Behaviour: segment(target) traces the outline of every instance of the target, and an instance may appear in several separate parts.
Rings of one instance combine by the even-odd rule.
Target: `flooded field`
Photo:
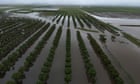
[[[35,24],[31,23],[36,20],[41,22],[45,24],[41,29],[39,25],[37,30],[33,29],[36,33],[32,34],[31,37],[29,33],[33,31],[31,30],[27,31],[28,37],[28,38],[13,48],[14,50],[7,54],[4,59],[0,61],[0,84],[140,84],[140,72],[139,74],[140,68],[140,48],[132,41],[124,36],[123,32],[127,33],[133,36],[138,39],[140,39],[140,26],[128,26],[131,25],[140,25],[140,19],[117,18],[103,17],[91,14],[80,9],[60,8],[33,8],[29,10],[40,10],[39,12],[35,11],[27,13],[21,13],[28,11],[23,11],[17,8],[17,9],[4,10],[11,14],[7,18],[9,19],[3,19],[3,24],[0,24],[0,29],[11,29],[6,33],[1,35],[6,38],[12,39],[19,38],[18,35],[12,33],[16,31],[19,32],[17,28],[9,28],[15,22],[11,23],[13,19],[20,18],[18,21],[22,21],[23,18],[27,18],[27,24],[30,18],[31,20],[30,24],[34,24],[30,26],[34,28],[38,22],[34,23]],[[46,10],[47,12],[51,10],[56,12],[56,14],[50,15],[40,15],[42,11]],[[67,33],[68,28],[70,31],[70,41],[65,40],[68,38]],[[0,42],[4,44],[4,43],[8,42],[0,37],[1,41]],[[16,37],[13,38],[7,33],[11,33]],[[9,41],[9,45],[13,46],[14,44]],[[16,10],[21,12],[11,12]],[[21,31],[27,30],[26,29]]]
[[[139,58],[140,52],[140,48],[129,41],[125,39],[121,36],[122,37],[116,37],[116,38],[113,42],[111,39],[111,35],[107,33],[106,35],[107,37],[106,47],[111,53],[114,57],[111,59],[117,59],[117,60],[125,70],[126,72],[127,70],[127,74],[128,72],[130,76],[131,75],[136,84],[139,84],[139,76],[140,74],[138,74],[139,72],[140,66],[139,68],[140,61],[139,63],[140,57]],[[123,25],[127,25],[125,24],[132,25],[139,25],[140,21],[140,19],[133,19],[117,18],[112,18],[106,17],[94,16],[97,18],[105,22],[106,23],[112,24],[113,25],[120,29],[124,32],[126,32],[132,35],[138,39],[140,39],[140,27],[130,26],[132,27],[126,26],[120,26]]]

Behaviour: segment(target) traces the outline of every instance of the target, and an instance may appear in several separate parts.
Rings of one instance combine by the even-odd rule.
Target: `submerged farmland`
[[[135,74],[133,70],[138,68],[134,67],[131,69],[129,69],[133,67],[128,67],[128,64],[133,65],[130,63],[127,62],[136,59],[136,63],[140,64],[137,60],[140,59],[137,55],[140,54],[139,52],[140,40],[122,29],[115,26],[107,23],[95,17],[90,13],[81,9],[73,8],[59,8],[53,10],[45,8],[31,8],[29,9],[19,9],[15,11],[9,9],[7,10],[9,14],[4,17],[0,18],[0,84],[139,84],[140,82],[138,79],[140,74]],[[129,59],[125,61],[126,57],[118,53],[127,53],[126,50],[131,51],[131,53],[135,53],[133,58],[128,54]],[[25,13],[20,11],[27,11]],[[122,49],[119,47],[122,46]],[[132,51],[132,49],[136,49]]]

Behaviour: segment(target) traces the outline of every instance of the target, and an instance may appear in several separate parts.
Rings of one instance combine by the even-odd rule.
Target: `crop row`
[[[89,28],[91,28],[91,26],[90,22],[88,22],[85,16],[81,15],[80,16],[80,17],[83,21],[88,27]]]
[[[70,82],[72,78],[72,74],[70,73],[72,73],[71,66],[71,34],[70,29],[67,29],[66,42],[66,52],[65,65],[65,84],[69,84],[69,82]]]
[[[76,18],[82,28],[84,27],[84,25],[79,17],[77,16]]]
[[[72,20],[73,20],[74,27],[78,27],[77,26],[74,16],[72,16]]]
[[[55,52],[58,46],[59,41],[61,36],[62,31],[62,27],[60,27],[57,32],[54,39],[52,44],[53,44],[49,51],[48,57],[47,57],[45,62],[44,63],[42,69],[41,67],[41,72],[40,73],[37,81],[36,84],[46,84],[47,79],[48,81],[50,71],[52,66],[52,63],[54,58]]]
[[[12,66],[14,66],[14,65],[18,59],[18,58],[22,57],[22,56],[26,51],[37,39],[43,32],[47,30],[50,25],[50,23],[49,23],[45,26],[39,31],[29,39],[23,44],[18,48],[14,51],[16,52],[11,53],[7,58],[8,59],[3,60],[0,64],[0,76],[1,78],[5,75],[7,71],[9,71]]]
[[[65,20],[66,16],[66,14],[64,14],[63,17],[62,23],[60,24],[64,25]]]
[[[95,81],[96,72],[94,68],[92,63],[90,61],[89,57],[90,57],[87,50],[84,42],[79,31],[77,31],[77,37],[79,45],[80,50],[84,63],[86,71],[86,75],[87,75],[89,81],[93,84],[94,84],[96,80]]]
[[[59,14],[58,14],[51,20],[54,21],[59,17]]]
[[[69,29],[70,26],[70,16],[68,16],[68,24],[67,25]]]
[[[110,76],[111,80],[112,78],[113,84],[124,84],[124,83],[118,72],[112,64],[108,57],[107,56],[100,47],[94,38],[89,34],[88,33],[88,38],[92,47],[97,55],[99,56],[102,62],[105,67],[105,68],[108,72]]]
[[[1,38],[0,43],[0,59],[2,59],[4,57],[12,50],[18,45],[26,39],[35,32],[39,29],[40,29],[43,24],[46,24],[44,22],[40,22],[35,26],[36,23],[34,23],[30,25],[26,25],[21,28],[15,28],[15,29],[4,34],[0,36],[0,40]]]
[[[60,16],[56,21],[57,25],[61,19],[63,16],[64,15],[60,15]]]
[[[22,84],[22,80],[25,78],[25,74],[23,74],[31,68],[29,67],[32,67],[34,62],[36,61],[36,60],[43,48],[46,43],[46,42],[50,37],[55,29],[55,25],[53,25],[44,36],[39,42],[35,48],[25,60],[24,63],[24,65],[19,68],[18,71],[12,74],[12,80],[13,78],[12,82],[14,82],[16,84]],[[9,81],[6,83],[10,82],[12,81]]]
[[[140,47],[140,39],[138,39],[131,35],[127,33],[123,32],[124,37],[133,43]]]
[[[105,30],[109,31],[110,32],[115,35],[119,35],[117,31],[120,29],[117,28],[112,26],[101,21],[89,15],[87,15],[87,19],[91,21],[95,27],[99,29],[99,30],[103,32]]]

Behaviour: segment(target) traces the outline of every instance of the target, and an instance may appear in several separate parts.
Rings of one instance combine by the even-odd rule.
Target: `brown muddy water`
[[[58,45],[59,45],[56,50],[54,58],[51,69],[49,76],[49,78],[47,82],[49,84],[64,84],[65,70],[64,72],[65,68],[65,56],[66,52],[65,54],[66,50],[65,51],[66,47],[65,45],[66,43],[66,29],[63,28],[62,34]]]
[[[96,54],[92,48],[90,44],[88,39],[87,38],[87,33],[86,32],[82,32],[82,34],[81,34],[83,38],[88,51],[90,56],[91,63],[93,64],[96,71],[96,84],[112,84],[112,83],[109,76],[102,63],[100,59]]]
[[[90,32],[97,41],[108,56],[112,63],[119,72],[124,80],[126,84],[140,84],[140,79],[139,81],[140,75],[140,50],[137,46],[126,39],[122,36],[118,36],[114,41],[112,41],[111,36],[112,35],[108,32],[103,33],[106,35],[107,40],[105,44],[102,44],[99,40],[99,34],[101,34],[101,32],[98,33]],[[72,62],[71,60],[72,66],[72,80],[69,84],[90,84],[87,79],[86,72],[81,54],[80,53],[77,39],[76,34],[77,29],[75,29],[73,23],[72,19],[70,19],[71,39],[71,54]],[[58,48],[57,47],[56,52],[52,66],[50,74],[50,77],[48,81],[49,84],[64,84],[64,79],[65,71],[64,73],[65,63],[65,46],[67,23],[67,16],[63,27],[63,31]],[[86,31],[78,30],[80,31],[86,45],[86,47],[90,55],[90,59],[92,64],[93,64],[95,69],[97,73],[96,78],[96,84],[112,84],[107,72],[104,68],[100,60],[95,53],[91,47],[89,42],[87,38],[87,33]],[[26,77],[23,81],[23,84],[35,84],[38,78],[39,73],[44,62],[48,54],[48,50],[51,46],[52,45],[52,41],[56,32],[56,29],[55,31],[47,43],[44,47],[41,53],[36,61],[29,71],[25,73]],[[140,28],[138,27],[133,27],[119,26],[122,25],[131,24],[135,25],[139,25],[140,21],[140,20],[134,19],[133,20],[129,19],[118,19],[106,18],[95,16],[97,18],[107,23],[109,23],[119,28],[125,32],[127,32],[135,36],[136,37],[140,37],[139,35]],[[28,54],[23,55],[24,58],[19,59],[16,64],[15,70],[10,70],[6,75],[4,79],[0,79],[0,84],[5,84],[5,81],[10,80],[11,78],[12,73],[16,72],[20,66],[22,66],[26,56],[32,51],[34,47],[33,46],[31,50],[29,49],[26,53]],[[29,17],[39,19],[47,21],[51,21],[49,19],[30,14],[25,16]],[[60,21],[55,27],[59,27],[63,18],[63,16]],[[77,27],[81,27],[80,26],[76,18]],[[19,15],[19,17],[24,17],[24,15]],[[93,25],[91,29],[96,29]],[[51,23],[55,23],[57,22],[53,22]]]
[[[30,69],[29,71],[25,73],[26,78],[23,80],[23,84],[35,84],[37,80],[42,67],[44,62],[45,62],[46,59],[48,55],[50,47],[52,46],[52,43],[55,35],[57,31],[55,28],[55,30],[48,41],[47,40],[46,44],[42,50],[40,54],[34,64]]]
[[[43,37],[47,31],[46,31],[36,40],[38,41],[34,41],[36,42],[29,48],[27,50],[22,56],[22,57],[18,59],[18,60],[15,64],[13,68],[15,69],[10,69],[6,74],[3,79],[0,79],[0,84],[6,84],[7,81],[11,79],[12,74],[16,72],[20,67],[24,65],[24,60],[25,60],[28,55],[29,57],[29,55],[34,49],[41,39],[42,37],[43,39]],[[21,44],[23,44],[22,42]],[[6,57],[5,59],[7,59]],[[33,35],[32,34],[32,36],[33,36]],[[15,50],[14,49],[14,51],[15,51]]]
[[[108,57],[113,60],[117,60],[117,62],[120,64],[116,64],[114,63],[115,61],[113,61],[113,64],[117,66],[117,67],[116,67],[119,72],[122,73],[121,75],[124,80],[126,80],[126,84],[140,84],[140,79],[139,81],[140,75],[140,60],[139,62],[140,58],[140,48],[138,47],[134,44],[129,41],[122,36],[116,37],[115,41],[112,41],[111,38],[111,34],[107,33],[105,33],[105,34],[107,38],[106,47],[105,49],[109,49],[104,51],[106,51],[106,53],[112,53],[110,54],[114,56],[112,57]],[[123,31],[128,33],[136,37],[136,38],[140,38],[140,27],[133,27],[123,26],[123,27],[119,25],[139,25],[140,23],[140,19],[133,19],[117,18],[113,18],[101,17],[93,15],[94,16],[100,20],[104,21],[105,23],[109,23],[115,26]],[[117,65],[121,66],[119,69],[118,66]]]
[[[72,30],[71,33],[71,54],[72,62],[71,60],[72,66],[72,80],[70,84],[89,84],[88,81],[87,77],[85,71],[86,73],[85,67],[84,69],[84,65],[81,54],[80,53],[78,43],[76,36],[76,31]]]

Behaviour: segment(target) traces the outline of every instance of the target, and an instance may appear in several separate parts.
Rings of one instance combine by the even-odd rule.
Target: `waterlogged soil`
[[[106,45],[109,51],[111,52],[115,59],[117,59],[117,60],[121,66],[121,68],[119,69],[118,70],[122,72],[123,72],[125,73],[121,73],[121,75],[126,76],[128,76],[123,79],[127,79],[125,78],[129,79],[126,84],[133,84],[130,82],[135,82],[135,84],[140,84],[140,79],[139,81],[140,75],[139,73],[140,69],[140,65],[139,67],[140,61],[139,62],[140,58],[139,56],[140,54],[140,48],[139,48],[134,44],[130,42],[122,37],[118,37],[115,42],[111,42],[113,41],[110,39],[108,39]],[[122,71],[121,70],[122,68],[124,70]],[[125,75],[122,74],[126,73],[125,74]]]
[[[140,75],[139,73],[140,69],[140,65],[139,67],[140,61],[139,62],[140,58],[140,56],[139,58],[140,52],[140,48],[126,39],[121,35],[122,36],[116,37],[117,38],[113,41],[111,38],[111,34],[109,33],[105,33],[107,40],[105,45],[98,41],[98,42],[102,47],[104,51],[109,57],[112,62],[112,63],[119,72],[121,76],[125,82],[125,84],[140,84],[140,79],[139,81]],[[119,26],[123,24],[126,25],[126,24],[133,25],[138,25],[140,21],[139,19],[128,19],[114,18],[100,17],[95,15],[89,14],[94,17],[95,17],[100,20],[106,22],[104,23],[109,23],[117,27],[125,32],[127,32],[135,36],[136,37],[140,36],[138,32],[135,31],[139,31],[138,27],[136,27],[126,28]],[[98,40],[97,38],[96,40]]]
[[[72,62],[71,60],[72,66],[72,80],[70,84],[91,84],[87,82],[89,81],[88,80],[86,75],[86,71],[84,67],[84,63],[81,55],[80,52],[77,39],[76,32],[77,31],[71,30],[71,54]]]
[[[98,43],[100,43],[100,47],[101,45],[103,50],[107,55],[109,59],[110,59],[112,63],[115,67],[118,72],[120,73],[120,77],[124,80],[124,84],[134,84],[134,81],[131,76],[127,71],[122,65],[120,62],[114,55],[108,47],[108,46],[112,46],[110,42],[115,42],[119,44],[117,45],[121,45],[126,44],[127,46],[128,42],[124,41],[127,40],[121,36],[120,37],[116,37],[116,39],[112,40],[114,39],[111,39],[112,34],[106,31],[105,30],[105,34],[107,39],[106,43],[101,43],[101,41]],[[116,45],[118,44],[113,44]]]
[[[140,27],[132,27],[124,26],[122,27],[121,25],[121,29],[131,35],[137,38],[138,39],[140,39]]]
[[[6,84],[7,81],[11,79],[12,74],[16,72],[21,66],[23,66],[25,60],[28,55],[29,57],[29,54],[33,51],[35,47],[39,42],[44,35],[46,33],[44,33],[36,40],[38,41],[34,41],[36,42],[29,48],[27,50],[22,56],[22,57],[18,59],[18,60],[15,64],[10,70],[11,71],[8,71],[4,77],[5,78],[0,79],[0,84]],[[5,59],[6,59],[6,58],[5,57]]]
[[[75,21],[77,25],[77,28],[81,28],[81,27],[76,17],[75,16]]]
[[[87,36],[86,32],[82,32],[82,34],[81,34],[83,38],[87,49],[90,56],[91,63],[93,64],[96,71],[96,84],[112,84],[112,83],[109,76],[102,63],[100,59],[96,54],[92,48],[90,44],[88,38],[87,40]]]
[[[63,26],[67,28],[67,25],[68,21],[67,23],[68,19],[68,16],[65,16],[64,25]]]
[[[49,78],[47,82],[49,84],[64,84],[65,70],[64,72],[65,68],[65,58],[66,52],[65,54],[66,50],[66,45],[65,47],[66,41],[66,29],[63,28],[62,34],[58,45],[59,45],[55,52],[54,60],[53,61],[51,70],[49,76]]]
[[[123,25],[140,25],[140,19],[133,19],[119,18],[111,18],[103,17],[95,16],[94,14],[94,16],[102,21],[105,21],[103,22],[108,23],[118,28],[124,32],[126,32],[130,34],[139,39],[140,39],[140,28],[139,26],[135,27],[137,26],[130,26],[132,27],[128,26],[120,26]]]
[[[26,40],[21,43],[15,48],[11,51],[10,50],[10,54],[9,52],[8,55],[4,58],[2,60],[8,59],[6,58],[11,54],[17,50],[15,49],[17,49],[26,42],[33,36],[40,30],[46,25],[44,25],[36,31],[26,39],[24,39]]]
[[[57,30],[55,28],[55,30],[50,38],[46,43],[40,54],[34,64],[27,73],[26,71],[25,74],[26,78],[23,80],[23,84],[35,84],[37,80],[42,67],[44,62],[45,62],[46,59],[48,55],[49,51],[50,47],[51,48],[53,40]]]
[[[136,84],[140,84],[140,79],[139,81],[140,76],[139,72],[140,70],[140,66],[139,68],[140,62],[140,56],[139,58],[140,52],[140,48],[123,37],[121,36],[117,37],[113,42],[110,35],[112,34],[104,32],[107,38],[106,44],[102,44],[99,40],[99,34],[102,32],[96,33],[90,32],[92,35],[97,41],[105,52],[109,57],[115,67],[120,73],[125,82],[125,84],[133,84],[132,81],[136,82],[134,83]],[[72,66],[72,79],[70,83],[71,84],[90,84],[87,78],[83,60],[81,55],[80,52],[77,39],[76,32],[78,29],[75,29],[73,23],[72,19],[70,19],[71,39],[71,54],[72,62],[71,60]],[[64,78],[65,74],[64,70],[65,66],[65,49],[66,35],[67,23],[67,18],[66,16],[63,28],[63,32],[60,40],[58,48],[57,47],[56,52],[52,66],[50,74],[50,77],[48,81],[49,84],[64,84]],[[61,24],[63,17],[62,17],[59,23],[61,23],[56,25],[56,29],[50,38],[47,42],[34,64],[33,67],[31,67],[29,71],[25,73],[26,77],[23,81],[23,84],[35,84],[37,80],[42,67],[44,62],[47,57],[48,53],[49,50],[52,45],[52,42],[56,33],[56,31]],[[91,62],[94,66],[97,73],[97,77],[96,78],[97,84],[112,84],[110,79],[100,60],[91,47],[89,42],[87,38],[87,31],[78,30],[82,32],[81,33],[83,39],[90,55],[90,58]],[[132,27],[128,29],[128,27],[126,28],[120,27],[120,25],[131,23],[135,24],[139,24],[138,20],[133,20],[119,19],[115,20],[111,18],[102,18],[98,16],[96,17],[95,15],[89,14],[107,23],[113,24],[115,26],[137,37],[139,36],[139,34],[138,27]],[[23,66],[24,60],[35,47],[39,41],[42,37],[42,35],[27,51],[16,63],[14,67],[16,69],[8,71],[6,75],[3,79],[0,79],[0,84],[5,84],[6,81],[11,79],[11,75],[18,70],[20,66]],[[25,16],[33,18],[40,19],[46,21],[50,21],[45,18],[41,17],[32,14],[26,15]],[[76,21],[77,27],[80,27],[79,22],[78,24],[77,19],[75,19]],[[93,26],[92,27],[93,29],[97,29]],[[130,29],[134,28],[133,29],[133,30]],[[54,23],[56,22],[51,22]],[[136,33],[134,34],[131,33]]]

